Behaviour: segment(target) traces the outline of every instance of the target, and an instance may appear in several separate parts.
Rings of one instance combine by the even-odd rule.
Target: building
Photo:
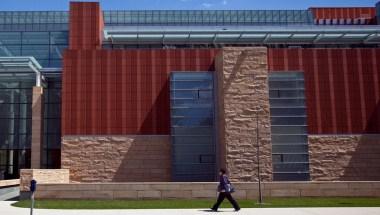
[[[70,180],[76,182],[215,181],[219,167],[226,167],[234,181],[257,181],[259,162],[261,178],[266,181],[337,181],[380,180],[380,12],[380,3],[373,7],[361,8],[310,8],[305,10],[175,11],[102,11],[98,3],[71,2],[70,11],[26,12],[17,11],[0,13],[0,179],[18,178],[20,169],[27,168],[39,169],[54,168],[70,169]]]

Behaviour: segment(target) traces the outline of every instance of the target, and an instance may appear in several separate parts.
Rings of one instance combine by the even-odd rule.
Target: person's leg
[[[225,198],[226,197],[224,192],[220,192],[218,196],[217,201],[211,209],[217,211],[220,205],[223,201]]]
[[[235,210],[240,210],[240,206],[238,204],[235,200],[230,193],[226,193],[225,197],[226,195],[226,197],[230,202],[233,206]]]

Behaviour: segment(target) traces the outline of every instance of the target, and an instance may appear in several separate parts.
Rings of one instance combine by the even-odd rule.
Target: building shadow
[[[143,121],[138,131],[138,135],[130,135],[135,137],[134,138],[129,147],[124,149],[123,157],[124,157],[112,180],[114,182],[167,182],[171,181],[171,155],[169,131],[170,121],[170,114],[169,85],[167,80],[158,94],[149,111]]]
[[[351,149],[351,152],[344,156],[349,156],[350,158],[348,163],[344,170],[343,174],[339,178],[339,180],[344,181],[380,181],[380,119],[380,103],[377,103],[368,121],[364,132],[365,134],[361,135],[359,142],[357,144],[355,149]]]

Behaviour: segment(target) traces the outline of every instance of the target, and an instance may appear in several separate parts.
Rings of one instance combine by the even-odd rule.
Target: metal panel
[[[273,146],[272,150],[273,168],[273,176],[274,180],[279,181],[300,180],[298,181],[309,180],[309,163],[307,141],[307,121],[305,99],[303,72],[272,72],[269,76],[270,101],[271,109],[271,120],[272,142]]]
[[[170,80],[171,98],[171,128],[172,142],[173,164],[173,181],[212,181],[215,179],[216,167],[216,148],[214,135],[214,101],[213,72],[172,72]]]

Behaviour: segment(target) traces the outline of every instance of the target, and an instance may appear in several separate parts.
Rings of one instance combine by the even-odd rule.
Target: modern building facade
[[[0,179],[17,178],[21,168],[61,168],[70,170],[70,181],[77,182],[215,181],[218,168],[226,167],[234,181],[258,181],[258,174],[264,181],[337,181],[380,180],[380,4],[364,8],[310,8],[305,10],[173,11],[166,10],[146,11],[102,11],[98,3],[86,2],[71,2],[69,11],[29,12],[0,12]]]

